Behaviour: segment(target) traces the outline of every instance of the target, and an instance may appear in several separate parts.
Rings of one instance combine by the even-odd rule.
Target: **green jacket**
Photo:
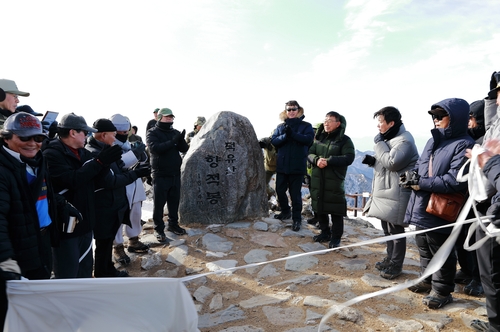
[[[319,214],[332,214],[345,216],[347,209],[344,186],[344,182],[347,171],[347,167],[354,161],[355,155],[355,149],[352,140],[345,134],[346,120],[342,115],[340,119],[341,124],[338,129],[330,133],[325,133],[323,123],[318,129],[313,143],[309,150],[308,160],[312,163],[311,185],[310,189],[312,201],[312,207],[315,212]],[[328,163],[327,167],[321,169],[317,167],[317,162],[319,158],[326,158]]]

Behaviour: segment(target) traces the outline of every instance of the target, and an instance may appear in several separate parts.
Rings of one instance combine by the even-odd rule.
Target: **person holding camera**
[[[374,148],[375,156],[366,155],[362,163],[374,168],[374,178],[372,188],[372,194],[363,212],[368,216],[380,219],[385,236],[394,235],[404,233],[407,226],[404,222],[406,207],[411,193],[411,189],[399,186],[399,175],[413,168],[419,156],[413,136],[404,127],[399,110],[391,106],[387,106],[374,113],[379,131],[374,140],[375,144]],[[388,279],[396,278],[401,274],[406,251],[406,237],[394,240],[386,241],[387,255],[382,261],[376,263],[375,267],[379,270],[382,277]]]
[[[427,208],[431,193],[466,193],[468,183],[456,181],[458,172],[466,160],[465,156],[466,150],[474,145],[474,141],[467,133],[467,129],[469,117],[469,105],[464,99],[450,98],[439,102],[431,106],[429,113],[432,117],[435,128],[431,130],[432,137],[426,144],[413,170],[405,172],[401,179],[401,186],[413,189],[406,210],[404,222],[414,225],[418,231],[448,224],[451,222],[427,212]],[[451,251],[441,268],[425,280],[409,288],[412,292],[431,293],[423,298],[423,303],[432,309],[440,308],[453,301],[451,294],[454,290],[454,278],[456,270],[457,258],[455,252]],[[421,272],[425,270],[437,251],[446,240],[452,229],[448,227],[437,230],[429,231],[416,235],[416,243],[419,250]]]
[[[292,218],[293,222],[292,227],[292,231],[299,231],[301,226],[302,218],[301,214],[302,210],[302,203],[301,190],[303,178],[306,173],[306,164],[309,147],[313,141],[314,137],[314,132],[310,123],[303,121],[304,117],[304,110],[294,99],[285,103],[285,110],[281,112],[279,116],[283,123],[279,124],[272,135],[271,143],[277,150],[276,187],[276,191],[281,212],[273,217],[277,219],[283,220]],[[292,206],[291,208],[289,204],[286,191],[289,190]]]

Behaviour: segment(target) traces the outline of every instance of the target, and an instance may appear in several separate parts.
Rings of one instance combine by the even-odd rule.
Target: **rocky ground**
[[[385,256],[383,244],[362,245],[314,255],[284,260],[255,267],[239,269],[231,273],[204,276],[185,282],[197,308],[200,331],[231,331],[235,332],[280,331],[294,332],[317,331],[320,320],[330,307],[360,295],[377,291],[417,277],[419,272],[418,262],[419,256],[414,241],[410,237],[405,262],[403,275],[392,281],[381,278],[374,266]],[[225,225],[190,225],[187,237],[166,233],[172,240],[169,246],[158,243],[154,237],[151,221],[145,225],[142,240],[152,246],[148,254],[130,254],[132,261],[126,268],[133,277],[167,277],[180,278],[237,266],[289,257],[296,254],[326,249],[325,245],[312,242],[312,236],[320,232],[304,221],[299,232],[290,231],[290,223],[270,218],[258,220],[248,220]],[[485,319],[485,298],[466,295],[462,292],[463,285],[457,285],[453,303],[437,310],[430,310],[421,303],[422,295],[405,290],[366,300],[340,312],[327,321],[324,331],[467,331],[471,319]],[[382,236],[382,232],[363,219],[350,217],[345,219],[345,231],[341,245],[352,244]]]

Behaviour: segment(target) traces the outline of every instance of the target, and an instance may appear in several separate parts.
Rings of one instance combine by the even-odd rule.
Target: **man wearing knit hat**
[[[19,102],[19,96],[27,97],[31,93],[21,91],[18,89],[16,84],[13,80],[5,79],[0,79],[0,87],[5,93],[5,97],[0,103],[0,129],[2,128],[5,121],[10,115],[16,112],[16,108]]]
[[[139,236],[142,230],[141,218],[142,208],[142,202],[147,199],[143,184],[142,178],[138,178],[134,181],[126,186],[126,193],[130,210],[129,217],[132,226],[122,225],[116,234],[114,242],[113,256],[116,262],[126,265],[130,263],[130,257],[125,253],[123,234],[124,230],[129,240],[127,250],[132,253],[147,253],[150,248],[139,240]],[[143,165],[148,168],[147,157],[145,150],[145,145],[141,142],[137,141],[132,145],[128,140],[129,136],[130,122],[128,118],[120,114],[115,114],[109,118],[116,128],[116,135],[114,144],[120,146],[122,149],[123,170],[131,170],[138,165]]]
[[[158,113],[158,120],[155,126],[147,132],[147,143],[150,150],[152,169],[154,200],[154,207],[153,218],[155,225],[155,234],[159,242],[168,242],[164,231],[165,225],[163,219],[163,210],[166,202],[168,209],[168,226],[167,230],[175,234],[180,235],[186,234],[185,230],[179,226],[178,215],[178,209],[180,201],[180,191],[181,179],[180,181],[182,159],[179,153],[186,153],[189,147],[185,140],[185,129],[182,133],[173,128],[174,116],[173,111],[167,108],[162,108]]]

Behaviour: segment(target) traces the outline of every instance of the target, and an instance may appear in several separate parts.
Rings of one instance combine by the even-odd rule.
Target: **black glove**
[[[153,180],[151,176],[152,175],[150,175],[146,177],[146,183],[151,186],[152,186],[152,182]]]
[[[379,142],[384,141],[384,138],[382,134],[381,133],[377,134],[374,138],[374,142],[375,144]]]
[[[48,134],[49,138],[54,138],[58,131],[58,123],[57,121],[53,121],[48,128]]]
[[[83,217],[78,209],[71,204],[70,202],[66,202],[66,207],[68,212],[68,216],[71,216],[76,217],[79,222],[81,222],[83,221]]]
[[[134,168],[133,172],[135,172],[138,178],[146,177],[150,176],[151,172],[151,168],[150,165],[146,164],[147,165],[142,165],[138,164],[138,166]]]
[[[261,141],[259,141],[259,144],[260,148],[264,149],[268,146],[267,145],[265,142]]]
[[[411,171],[406,171],[405,173],[400,175],[400,181],[399,185],[402,187],[407,188],[411,188],[412,185],[418,185],[419,183],[420,176],[417,172],[416,170],[409,170]]]
[[[106,165],[107,166],[114,162],[115,162],[121,159],[122,151],[121,147],[117,145],[112,145],[114,146],[107,146],[97,155],[96,160],[98,160],[102,165]]]
[[[185,128],[181,133],[180,138],[185,139],[186,132]]]
[[[286,135],[288,138],[292,138],[294,133],[291,127],[287,125],[285,125],[285,131]]]
[[[21,275],[17,273],[13,272],[5,271],[0,270],[0,280],[19,280],[21,279]]]
[[[143,143],[139,142],[135,142],[131,150],[134,154],[137,159],[140,160],[141,160],[142,155],[145,153],[146,145]]]
[[[369,155],[365,155],[364,159],[362,160],[362,164],[365,164],[369,166],[373,166],[374,165],[376,160],[373,156]]]

